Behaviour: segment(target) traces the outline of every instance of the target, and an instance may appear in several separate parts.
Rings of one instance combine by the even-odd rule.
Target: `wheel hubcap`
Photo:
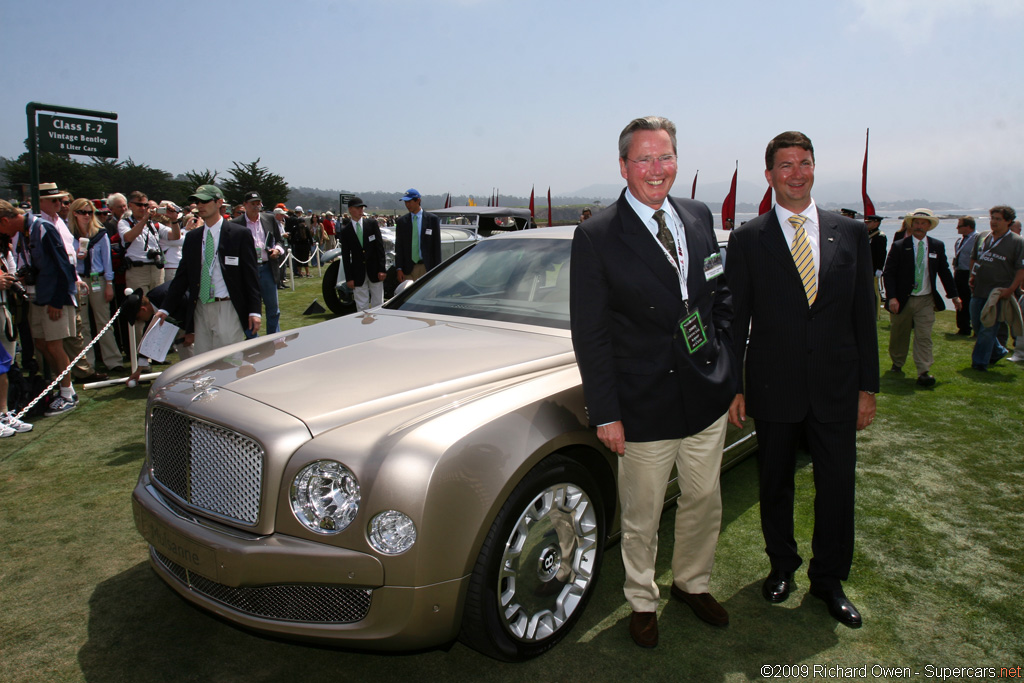
[[[597,510],[583,490],[569,483],[561,483],[549,487],[540,493],[523,509],[506,542],[498,580],[499,609],[509,632],[521,641],[539,641],[555,633],[574,613],[593,581],[598,539]]]

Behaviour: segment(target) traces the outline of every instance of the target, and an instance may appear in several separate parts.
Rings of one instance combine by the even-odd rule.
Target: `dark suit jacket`
[[[377,221],[364,215],[362,220],[363,242],[360,242],[351,219],[345,218],[339,230],[337,231],[342,251],[342,262],[346,280],[352,280],[356,286],[361,286],[368,277],[370,282],[378,282],[378,273],[387,272],[386,257],[384,244]]]
[[[265,245],[268,252],[279,245],[283,253],[287,251],[284,245],[283,237],[279,229],[278,224],[273,215],[261,212],[260,218],[265,237]],[[279,270],[282,257],[272,258],[268,257],[268,261],[271,267],[271,271],[275,282],[279,279]],[[230,221],[248,229],[246,214]],[[259,254],[257,260],[259,263]]]
[[[736,393],[745,393],[747,413],[757,419],[778,422],[800,422],[811,412],[821,423],[857,419],[859,391],[879,391],[879,369],[872,259],[864,223],[818,209],[820,260],[817,299],[809,309],[805,292],[774,209],[733,230],[727,251],[726,272],[732,291],[735,310],[735,354],[742,358],[748,328],[749,342],[746,347],[746,385],[736,385]]]
[[[913,248],[913,236],[908,236],[901,240],[894,242],[885,263],[883,278],[887,300],[885,305],[888,309],[888,300],[894,298],[899,301],[900,311],[904,311],[914,287],[916,264]],[[945,309],[944,302],[936,287],[936,274],[940,278],[947,295],[951,299],[958,296],[956,285],[945,254],[944,243],[937,239],[926,236],[927,248],[928,278],[930,282],[935,310],[940,311]]]
[[[872,262],[874,270],[878,271],[883,269],[887,253],[887,238],[883,232],[879,229],[873,234],[869,233],[869,239],[872,257]]]
[[[689,300],[682,300],[677,272],[669,263],[656,240],[629,205],[623,193],[617,202],[576,228],[572,248],[570,300],[572,340],[581,375],[590,424],[597,425],[622,420],[626,440],[640,442],[684,437],[702,431],[725,413],[735,392],[738,365],[731,348],[732,299],[724,275],[706,281],[703,265],[707,256],[719,253],[710,212],[704,204],[691,200],[669,199],[684,225],[688,258],[687,283]],[[694,310],[699,310],[708,341],[692,355],[688,350],[679,323]]]
[[[437,266],[441,261],[441,239],[440,220],[438,216],[424,211],[422,221],[421,230],[422,234],[420,244],[423,255],[423,263],[428,271]],[[411,272],[414,265],[417,260],[411,253],[412,225],[412,215],[408,213],[397,219],[396,226],[396,267],[407,275]]]
[[[233,305],[243,329],[248,329],[250,315],[260,315],[262,302],[259,285],[257,260],[253,236],[246,227],[225,219],[221,227],[217,258]],[[202,247],[206,232],[205,227],[189,231],[186,235],[182,249],[181,261],[166,295],[170,301],[176,301],[187,294],[188,298],[187,316],[192,319],[199,296],[202,270]],[[227,257],[237,258],[237,265],[226,265]]]

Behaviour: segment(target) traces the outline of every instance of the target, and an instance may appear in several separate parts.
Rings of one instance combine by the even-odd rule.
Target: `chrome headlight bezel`
[[[367,528],[367,535],[370,545],[380,553],[391,556],[402,554],[412,548],[417,539],[417,532],[414,521],[407,515],[397,510],[386,510],[374,515]]]
[[[322,535],[334,535],[346,529],[355,519],[358,513],[361,497],[359,483],[353,472],[339,462],[331,460],[319,460],[303,467],[295,476],[290,487],[289,502],[294,516],[305,528]]]

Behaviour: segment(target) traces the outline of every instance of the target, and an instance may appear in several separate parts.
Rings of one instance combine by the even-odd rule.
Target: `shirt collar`
[[[804,216],[807,219],[805,223],[805,230],[808,223],[816,228],[818,225],[818,214],[814,200],[812,198],[809,205],[799,214],[792,212],[776,203],[774,208],[780,226],[789,226],[788,220],[791,216],[798,215]]]
[[[625,195],[627,202],[645,226],[651,229],[651,224],[654,214],[657,210],[641,202],[632,195],[631,191],[626,187]],[[670,202],[666,199],[659,208],[664,211],[675,221],[679,220]]]

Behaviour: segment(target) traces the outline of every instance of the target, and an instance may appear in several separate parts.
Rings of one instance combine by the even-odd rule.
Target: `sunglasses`
[[[77,215],[86,216],[90,216],[94,214],[94,212],[93,211],[81,210],[76,210],[74,213]]]
[[[132,205],[139,207],[149,207],[148,203],[135,202],[131,202]]]

